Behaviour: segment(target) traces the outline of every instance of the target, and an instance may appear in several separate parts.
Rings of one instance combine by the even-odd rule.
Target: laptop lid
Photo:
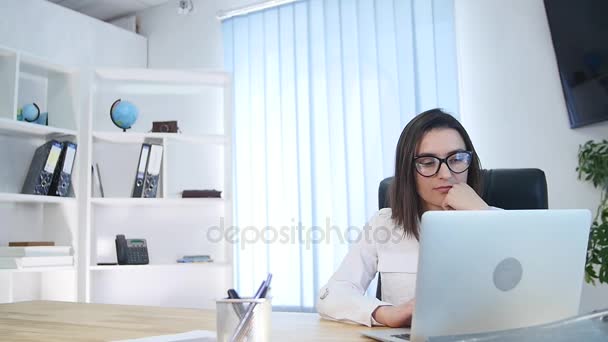
[[[590,210],[488,210],[484,211],[431,211],[424,214],[421,221],[421,234],[416,294],[416,306],[412,324],[412,341],[422,341],[427,337],[509,329],[554,321],[578,314],[591,218]]]

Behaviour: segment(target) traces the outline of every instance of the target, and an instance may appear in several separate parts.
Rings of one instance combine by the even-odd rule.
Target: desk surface
[[[6,304],[0,304],[0,335],[2,340],[15,341],[74,341],[78,340],[101,341],[135,338],[158,335],[179,333],[194,330],[215,330],[215,312],[210,310],[98,304],[91,304],[45,301],[34,301]],[[361,336],[359,332],[367,327],[332,322],[320,319],[317,314],[307,313],[293,313],[273,312],[272,317],[272,341],[283,341],[372,341]]]

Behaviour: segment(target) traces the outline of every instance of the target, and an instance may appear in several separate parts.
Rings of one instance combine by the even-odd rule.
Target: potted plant
[[[579,179],[592,182],[595,188],[599,188],[601,192],[601,199],[590,232],[585,270],[585,278],[588,283],[595,284],[596,279],[601,283],[608,283],[608,192],[608,140],[602,140],[601,142],[589,141],[579,147],[577,172]]]

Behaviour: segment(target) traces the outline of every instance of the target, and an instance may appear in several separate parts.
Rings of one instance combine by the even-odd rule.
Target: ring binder
[[[157,198],[157,193],[158,185],[160,177],[160,170],[162,161],[163,147],[162,145],[151,145],[151,148],[148,163],[146,170],[144,183],[143,196],[145,198]]]
[[[49,195],[64,197],[68,196],[71,188],[71,177],[77,149],[77,144],[70,142],[64,142],[64,144],[49,190]]]
[[[53,178],[61,153],[64,144],[56,140],[52,140],[37,148],[35,152],[27,175],[22,188],[22,194],[44,195],[48,195]]]
[[[142,144],[138,166],[132,193],[132,197],[137,198],[141,198],[143,193],[143,189],[145,177],[146,170],[149,157],[149,154],[151,146],[150,144]]]

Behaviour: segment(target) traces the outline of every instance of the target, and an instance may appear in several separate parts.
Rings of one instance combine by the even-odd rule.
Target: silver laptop
[[[433,211],[423,214],[421,222],[421,236],[416,289],[416,306],[411,329],[374,329],[362,332],[366,336],[382,341],[423,341],[432,336],[456,335],[509,329],[540,324],[578,315],[591,218],[590,210],[488,210],[484,211]]]

